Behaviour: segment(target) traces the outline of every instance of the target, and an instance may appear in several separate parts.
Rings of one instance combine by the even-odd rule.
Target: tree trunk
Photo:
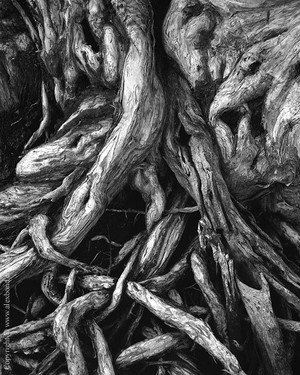
[[[297,1],[241,0],[173,0],[166,2],[143,0],[3,0],[0,6],[0,184],[0,286],[3,296],[3,322],[0,336],[2,373],[23,374],[191,374],[256,374],[283,375],[296,374],[299,359],[294,354],[299,348],[300,281],[299,129],[300,71],[300,8]]]

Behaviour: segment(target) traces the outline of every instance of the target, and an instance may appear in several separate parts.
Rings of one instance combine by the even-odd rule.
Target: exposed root
[[[210,309],[212,313],[217,329],[219,335],[222,340],[227,346],[229,345],[228,336],[228,329],[227,324],[226,313],[224,308],[216,291],[214,286],[210,280],[207,268],[201,256],[194,251],[191,256],[191,263],[195,280],[199,286]]]
[[[97,273],[101,274],[105,271],[100,268],[95,266],[89,266],[81,262],[68,258],[54,249],[49,240],[46,233],[46,228],[49,222],[49,218],[45,215],[37,215],[31,219],[29,226],[29,233],[32,238],[33,242],[38,253],[42,258],[55,263],[65,266],[69,268],[76,268],[80,269],[85,272]]]
[[[124,269],[121,275],[117,281],[115,289],[113,293],[111,302],[109,306],[105,309],[97,319],[97,322],[104,320],[107,317],[114,311],[120,302],[122,295],[126,279],[131,271],[138,255],[138,248],[136,248],[131,255],[131,256]]]
[[[102,308],[108,303],[108,296],[109,295],[97,292],[92,292],[63,305],[55,316],[53,324],[53,334],[59,348],[65,355],[68,367],[69,374],[80,374],[85,375],[87,372],[87,368],[83,354],[80,345],[77,331],[76,329],[79,322],[88,311]]]
[[[12,372],[36,375],[144,373],[171,374],[200,375],[225,371],[233,375],[293,374],[300,361],[297,357],[300,308],[300,291],[299,116],[300,80],[299,5],[294,1],[194,0],[171,0],[169,8],[162,2],[143,0],[26,0],[22,2],[3,0],[0,6],[0,158],[2,187],[0,193],[0,284],[6,313],[0,338],[0,373],[9,353]],[[22,149],[28,150],[16,163]]]
[[[37,131],[35,131],[29,140],[24,147],[24,150],[26,150],[32,146],[47,130],[50,124],[51,118],[50,113],[49,102],[46,91],[44,82],[42,82],[41,92],[42,102],[43,115],[43,119]]]
[[[244,374],[235,356],[222,344],[216,339],[208,325],[204,321],[195,318],[191,315],[179,309],[173,307],[167,304],[161,299],[157,297],[137,283],[129,282],[127,288],[129,296],[138,302],[142,304],[153,313],[165,322],[174,326],[186,333],[188,335],[200,345],[206,349],[210,354],[220,361],[226,370],[231,374]]]
[[[268,371],[277,374],[292,374],[291,368],[287,361],[280,329],[274,314],[270,298],[270,293],[267,281],[261,275],[261,284],[259,289],[250,287],[239,280],[237,282],[244,304],[250,318],[251,323],[257,337],[258,342],[261,347],[261,352],[264,357],[269,369]]]
[[[147,205],[146,214],[146,228],[148,232],[152,229],[153,225],[161,218],[165,208],[165,194],[162,188],[159,183],[156,170],[154,165],[146,163],[146,165],[140,166],[133,178],[132,183],[135,189],[139,191]]]
[[[115,373],[112,361],[110,352],[102,331],[95,321],[89,321],[85,323],[85,329],[93,343],[94,350],[98,359],[98,363],[97,374],[99,375],[103,374],[110,375],[114,375]]]
[[[144,361],[154,357],[158,357],[163,355],[168,352],[176,349],[180,350],[182,348],[189,346],[189,340],[186,339],[183,334],[179,333],[167,333],[169,334],[159,335],[154,338],[137,343],[126,349],[117,357],[116,361],[116,365],[120,368],[126,367],[140,361]]]

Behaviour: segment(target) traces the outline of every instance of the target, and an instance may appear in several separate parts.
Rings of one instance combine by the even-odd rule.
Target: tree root
[[[300,271],[299,271],[299,8],[295,1],[172,0],[163,22],[148,0],[63,1],[27,0],[21,3],[6,0],[0,5],[0,119],[3,123],[0,140],[0,164],[6,168],[9,143],[20,120],[29,130],[20,129],[19,152],[26,151],[17,163],[14,176],[0,190],[0,289],[4,293],[5,307],[11,298],[12,322],[7,317],[0,335],[0,367],[8,351],[13,374],[293,374],[299,361],[294,354],[300,342],[295,334],[300,330]],[[23,103],[30,120],[19,119]],[[40,63],[29,72],[28,61]],[[27,101],[26,84],[33,92]],[[157,32],[162,22],[162,42]],[[2,147],[6,136],[8,150]],[[42,143],[46,131],[49,139]]]

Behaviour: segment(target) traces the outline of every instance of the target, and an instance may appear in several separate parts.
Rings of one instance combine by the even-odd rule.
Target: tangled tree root
[[[299,349],[300,280],[299,261],[300,228],[299,193],[299,8],[296,1],[224,1],[172,0],[162,25],[158,25],[157,4],[146,0],[93,0],[85,1],[5,0],[0,7],[0,17],[5,25],[0,30],[0,113],[4,134],[11,143],[10,127],[19,124],[20,134],[10,162],[0,138],[0,161],[3,165],[0,196],[0,286],[4,296],[5,318],[0,340],[1,344],[0,365],[4,373],[40,375],[131,374],[219,374],[224,371],[233,375],[293,375],[300,360],[294,355]],[[154,44],[153,25],[161,33]]]

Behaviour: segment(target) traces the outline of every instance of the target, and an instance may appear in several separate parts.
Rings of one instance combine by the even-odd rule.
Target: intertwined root
[[[223,369],[232,375],[262,373],[281,375],[292,374],[293,353],[297,343],[291,331],[299,332],[299,322],[294,320],[300,313],[300,274],[296,264],[291,262],[286,251],[286,239],[299,248],[298,169],[298,30],[299,10],[293,1],[283,4],[280,0],[265,10],[237,2],[172,0],[162,28],[164,49],[177,66],[164,69],[164,77],[158,77],[152,32],[153,14],[148,0],[94,1],[60,1],[28,0],[26,7],[14,0],[14,4],[28,30],[26,35],[39,50],[44,72],[40,84],[42,112],[40,124],[24,145],[25,155],[17,162],[14,183],[0,191],[0,226],[6,243],[0,247],[0,283],[3,291],[35,279],[34,293],[28,302],[22,324],[9,327],[0,335],[4,348],[9,346],[11,361],[35,374],[83,374],[146,373],[151,367],[158,374],[220,373]],[[256,199],[255,206],[273,213],[270,221],[279,235],[251,215],[251,200]],[[104,246],[91,256],[94,242],[107,241],[108,257]],[[129,215],[136,215],[127,234],[123,227],[123,218],[130,222]],[[65,117],[57,122],[54,108],[59,108]],[[131,194],[137,199],[139,193],[142,198],[137,205],[127,198]],[[51,131],[53,136],[44,143],[40,140]],[[119,214],[117,224],[108,224],[114,216]],[[128,193],[129,184],[138,193]]]

